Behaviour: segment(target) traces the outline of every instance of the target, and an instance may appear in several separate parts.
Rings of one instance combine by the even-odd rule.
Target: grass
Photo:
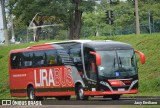
[[[112,40],[119,41],[131,44],[135,49],[140,51],[144,53],[146,56],[146,62],[143,66],[138,60],[139,72],[139,93],[135,95],[130,95],[133,96],[160,96],[160,64],[159,66],[160,60],[160,34],[143,34],[138,36],[134,35],[116,36],[105,37],[107,36],[90,37],[87,39],[96,40]],[[9,82],[8,75],[9,77],[8,70],[8,57],[9,51],[13,49],[24,48],[32,45],[37,44],[45,43],[47,41],[40,41],[42,42],[28,44],[24,44],[8,46],[9,47],[4,46],[0,46],[0,98],[2,99],[11,98],[9,92]],[[55,41],[56,40],[52,40],[48,42]]]

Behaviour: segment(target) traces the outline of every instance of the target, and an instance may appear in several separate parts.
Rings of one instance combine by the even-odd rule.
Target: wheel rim
[[[34,98],[34,91],[32,90],[31,89],[30,94],[29,96],[31,97],[29,98],[33,100]]]
[[[83,99],[84,95],[84,93],[83,89],[79,89],[79,95],[80,99]]]

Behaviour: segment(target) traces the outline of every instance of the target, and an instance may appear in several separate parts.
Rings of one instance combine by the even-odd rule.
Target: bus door
[[[92,51],[93,51],[93,49],[85,47],[84,48],[84,62],[86,75],[87,79],[86,78],[86,83],[88,87],[88,90],[93,91],[97,91],[99,89],[98,85],[100,85],[96,83],[100,82],[98,80],[98,76],[96,63],[96,59],[95,55],[89,53]]]

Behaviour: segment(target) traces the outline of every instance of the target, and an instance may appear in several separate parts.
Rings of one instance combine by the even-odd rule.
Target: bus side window
[[[82,60],[81,53],[81,44],[77,44],[73,46],[72,45],[69,51],[69,54],[74,64],[78,70],[79,72],[83,72]]]
[[[31,52],[25,52],[23,53],[22,54],[22,68],[29,68],[33,67],[33,53]]]
[[[56,50],[50,50],[46,51],[46,66],[53,66],[58,65],[57,60],[57,54]]]
[[[22,62],[21,57],[21,53],[14,53],[16,54],[11,54],[11,59],[10,57],[11,61],[11,68],[14,69],[20,69],[22,65],[22,64],[21,60]]]
[[[37,51],[35,52],[34,53],[34,67],[41,67],[45,66],[45,52],[43,51]]]

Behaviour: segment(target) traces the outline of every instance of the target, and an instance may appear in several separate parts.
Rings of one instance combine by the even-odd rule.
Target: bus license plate
[[[125,89],[123,88],[118,88],[118,91],[121,92],[125,91]]]

